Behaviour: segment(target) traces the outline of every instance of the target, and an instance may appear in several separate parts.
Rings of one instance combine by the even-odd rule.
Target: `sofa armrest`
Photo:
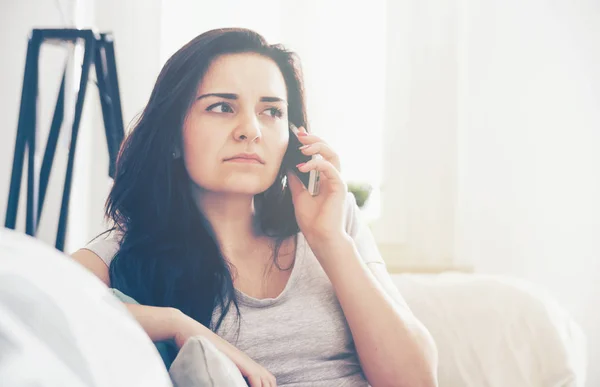
[[[400,274],[391,276],[414,313],[429,329],[438,346],[440,361],[439,372],[440,386],[455,387],[556,386],[584,386],[587,366],[586,341],[582,330],[572,317],[547,294],[537,287],[526,282],[504,277],[473,274],[445,273],[433,275]]]

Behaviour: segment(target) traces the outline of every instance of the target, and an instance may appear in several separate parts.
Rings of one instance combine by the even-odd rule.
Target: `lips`
[[[248,163],[253,164],[251,163],[260,164],[264,164],[264,160],[259,156],[256,154],[239,154],[232,157],[225,159],[225,161],[230,162],[244,163]]]

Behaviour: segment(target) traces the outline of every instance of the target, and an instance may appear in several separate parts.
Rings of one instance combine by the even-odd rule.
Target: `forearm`
[[[144,330],[153,342],[168,340],[174,340],[180,349],[188,338],[194,336],[202,336],[208,338],[215,346],[219,350],[227,356],[235,360],[240,356],[239,350],[228,342],[220,337],[209,329],[183,313],[177,309],[166,307],[157,307],[134,304],[126,304],[128,309]]]
[[[153,342],[175,339],[178,331],[177,327],[177,323],[181,317],[181,312],[174,308],[148,306],[136,304],[125,304],[129,311],[141,326]]]
[[[350,237],[339,240],[333,245],[317,246],[314,250],[333,286],[350,328],[364,373],[371,384],[375,387],[392,385],[397,386],[436,386],[437,351],[431,337],[425,328],[414,316],[402,300],[394,300],[382,287],[363,262]]]

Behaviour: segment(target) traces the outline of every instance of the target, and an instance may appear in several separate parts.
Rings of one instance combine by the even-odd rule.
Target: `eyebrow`
[[[239,99],[239,96],[237,94],[229,93],[207,93],[209,94],[204,94],[197,97],[197,101],[198,100],[209,97],[217,97],[226,99],[235,100]],[[264,96],[260,98],[261,103],[262,102],[282,102],[287,104],[287,100],[277,97],[268,96]]]

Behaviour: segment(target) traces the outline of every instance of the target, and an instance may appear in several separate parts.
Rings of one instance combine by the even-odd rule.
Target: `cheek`
[[[202,182],[207,179],[210,171],[214,170],[217,159],[217,152],[218,146],[212,138],[196,128],[185,128],[183,132],[183,153],[186,168],[190,176],[197,184],[202,185]]]
[[[280,162],[281,162],[287,149],[289,138],[287,133],[283,133],[273,137],[271,148],[273,151],[273,156]]]
[[[272,144],[270,154],[270,158],[272,161],[270,171],[270,173],[277,174],[280,169],[282,165],[287,148],[287,140],[283,142],[281,140],[275,144]]]

